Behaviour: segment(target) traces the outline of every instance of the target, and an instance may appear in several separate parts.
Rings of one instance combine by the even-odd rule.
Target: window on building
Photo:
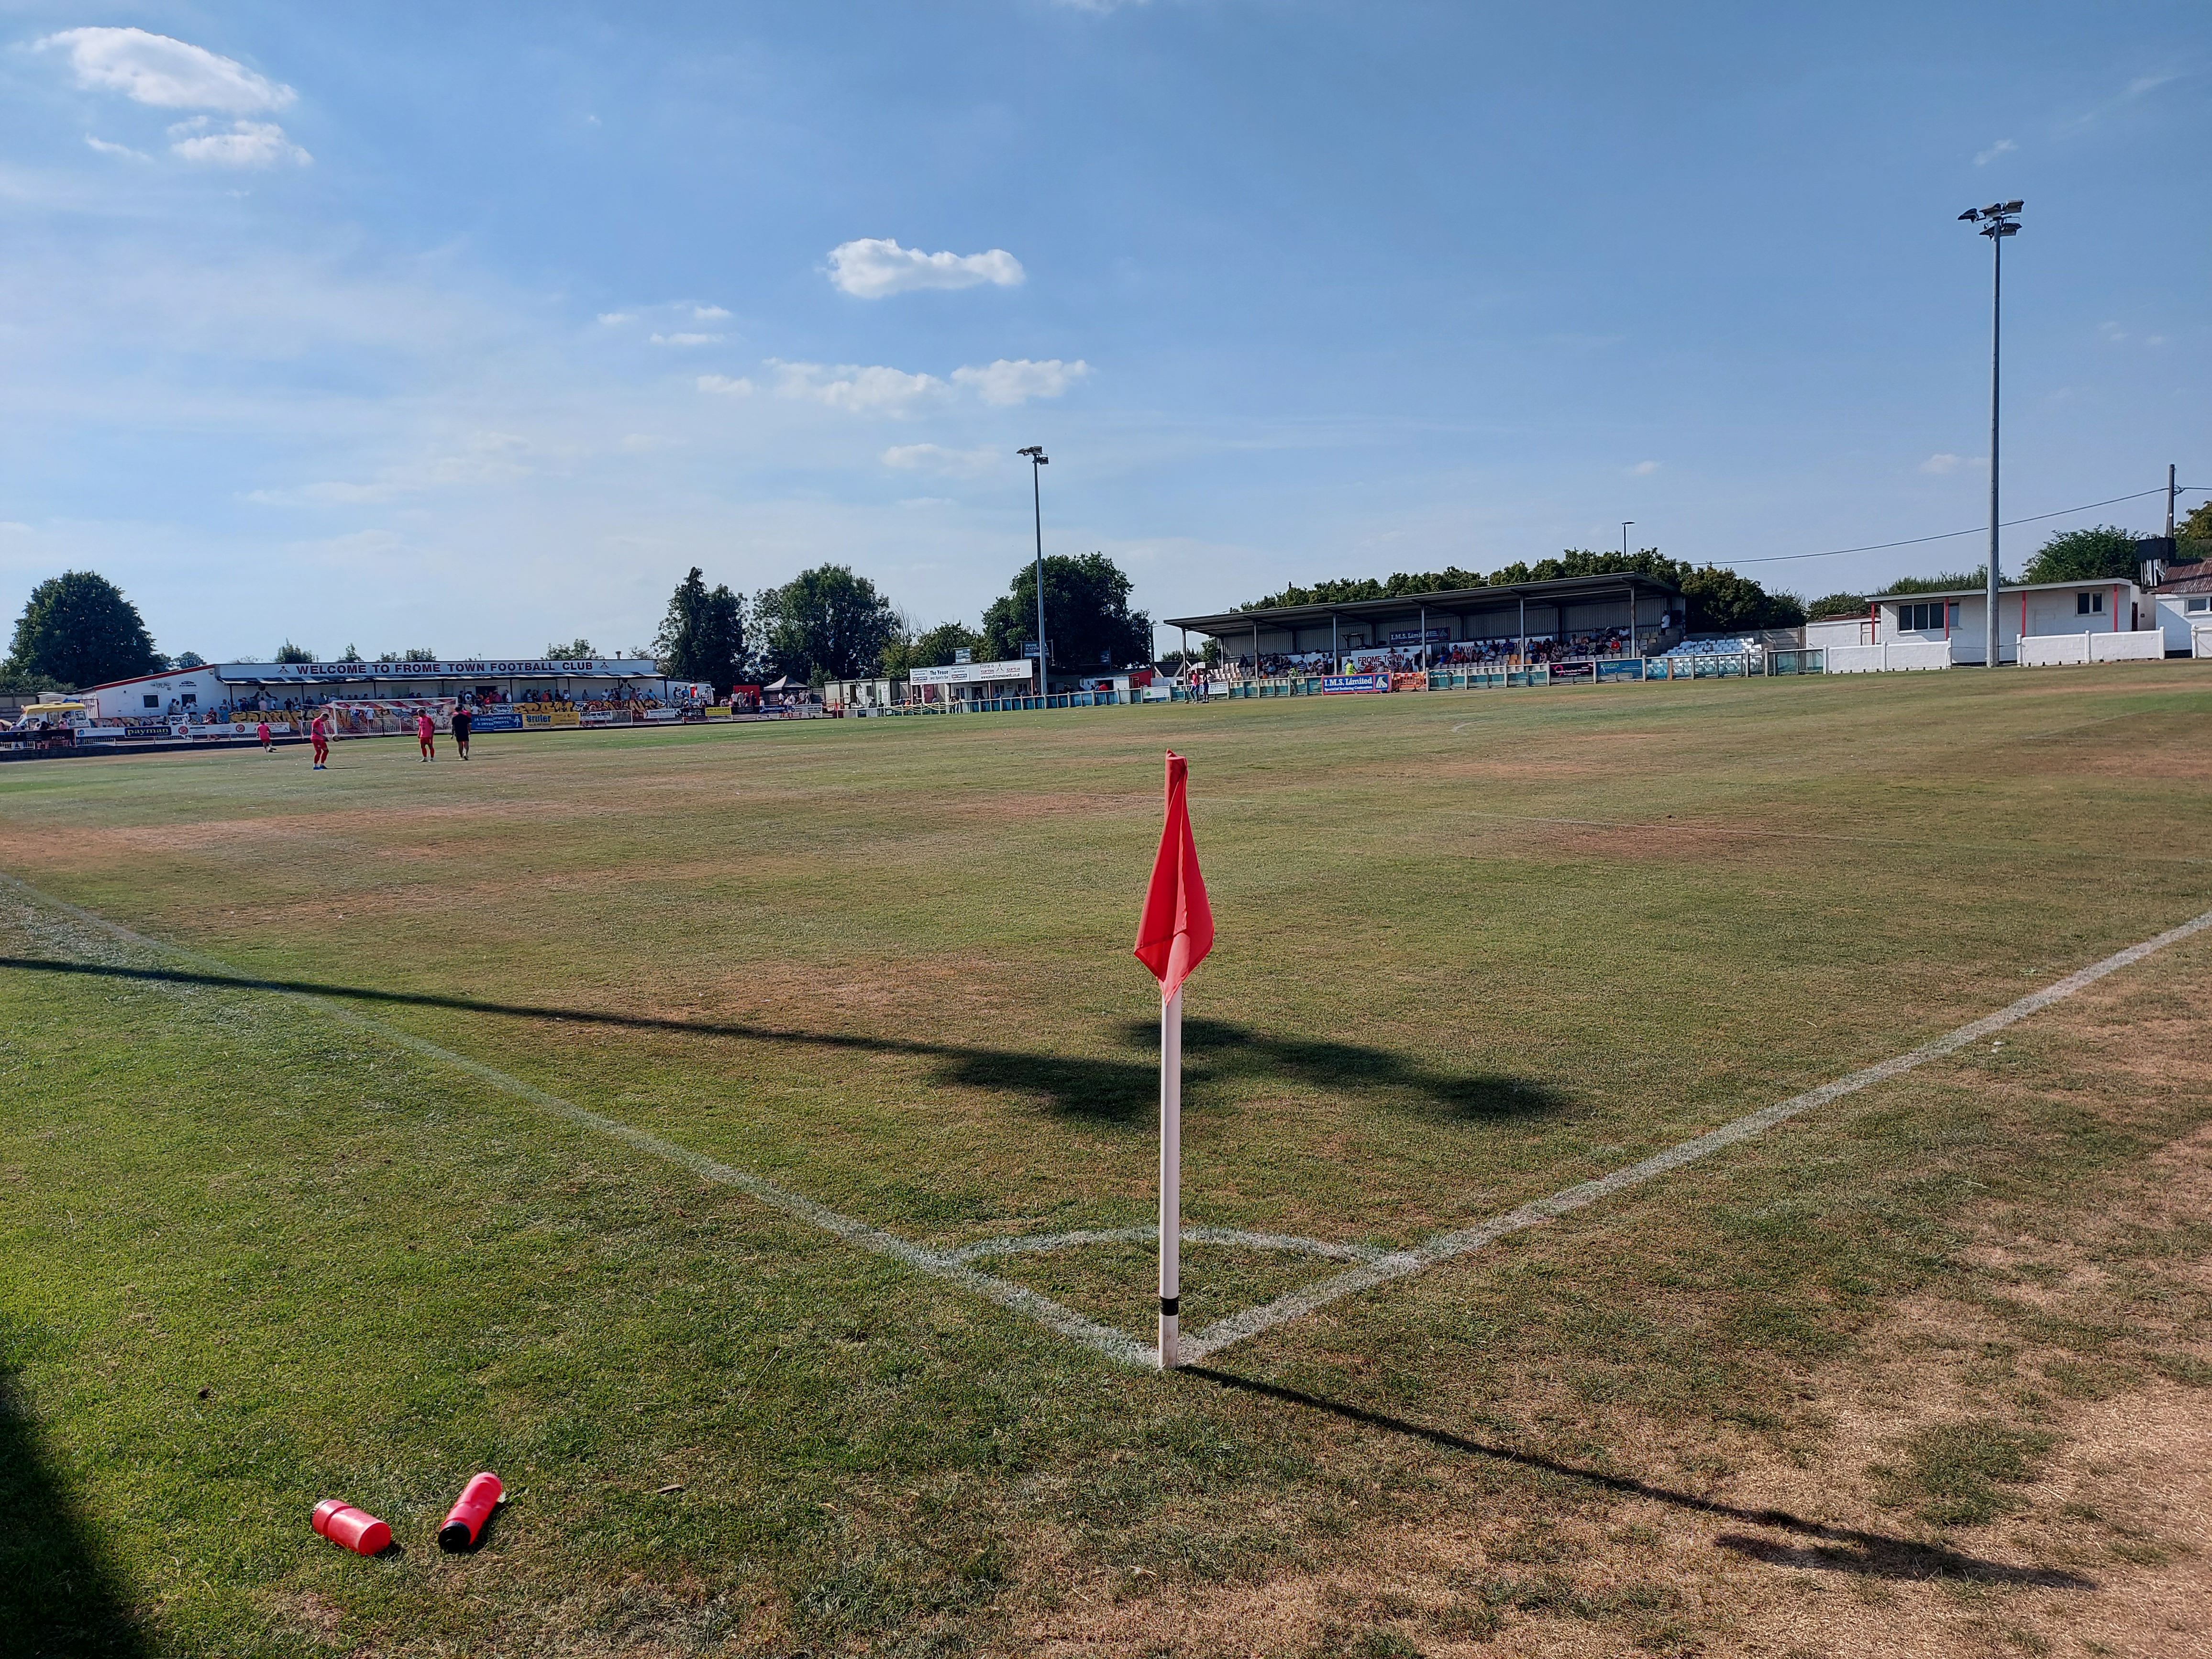
[[[2189,596],[2186,604],[2186,611],[2192,613],[2212,611],[2212,595]]]
[[[157,695],[145,694],[143,696],[143,706],[147,708],[152,708],[158,709],[160,706],[160,699]]]
[[[1947,607],[1942,602],[1902,604],[1899,606],[1899,626],[1904,631],[1942,630],[1946,628]]]
[[[2105,607],[2105,595],[2101,592],[2086,592],[2077,594],[2077,615],[2103,614]]]
[[[182,704],[187,708],[193,708],[197,706],[197,698],[196,694],[188,692],[182,695]]]

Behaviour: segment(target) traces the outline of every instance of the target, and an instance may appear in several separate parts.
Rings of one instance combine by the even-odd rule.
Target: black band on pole
[[[1163,1316],[1179,1316],[1179,1297],[1160,1297],[1159,1301],[1159,1311]]]

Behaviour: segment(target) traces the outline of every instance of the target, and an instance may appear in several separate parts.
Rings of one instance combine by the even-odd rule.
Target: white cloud
[[[684,347],[694,347],[720,343],[726,337],[718,333],[682,332],[665,335],[656,332],[648,337],[650,343]]]
[[[66,47],[80,87],[119,92],[140,103],[162,107],[213,109],[235,114],[280,109],[294,102],[297,95],[292,88],[271,82],[235,61],[182,41],[133,27],[79,27],[47,36],[36,43],[37,48]]]
[[[532,476],[534,469],[511,457],[532,447],[529,440],[519,434],[483,429],[466,435],[458,453],[439,455],[416,465],[391,468],[369,482],[324,480],[289,489],[258,489],[244,493],[242,499],[267,506],[354,506],[380,503],[434,489],[504,484]]]
[[[2015,151],[2018,148],[2014,141],[2006,138],[1998,141],[1973,156],[1973,164],[1977,167],[1983,167],[2003,155]]]
[[[597,319],[600,324],[607,325],[617,325],[635,320],[635,313],[617,311],[598,314]]]
[[[1920,464],[1918,470],[1924,474],[1942,475],[1953,471],[1962,464],[1963,458],[1954,453],[1940,453],[1932,455]]]
[[[777,394],[854,412],[904,415],[918,402],[945,391],[945,382],[927,374],[909,374],[884,366],[825,365],[769,359],[769,367],[778,371]]]
[[[732,314],[727,309],[716,306],[693,307],[693,319],[700,322],[726,320]]]
[[[2122,95],[2129,99],[2136,98],[2181,77],[2182,71],[2169,71],[2139,77],[2129,83]]]
[[[19,521],[0,521],[0,533],[13,534],[31,534],[31,527],[28,524]]]
[[[717,374],[706,374],[697,377],[696,385],[700,392],[736,396],[749,396],[755,389],[754,383],[748,378],[732,378]]]
[[[104,140],[88,133],[85,141],[88,147],[97,153],[145,161],[153,159],[144,153],[125,145]]]
[[[1661,464],[1656,460],[1647,459],[1636,464],[1627,470],[1631,476],[1647,477],[1657,473],[1661,469]]]
[[[830,252],[832,285],[847,294],[866,299],[878,299],[899,293],[926,289],[956,289],[982,284],[1015,286],[1025,280],[1023,267],[1014,257],[1001,248],[965,256],[945,252],[933,253],[902,247],[893,239],[863,239],[842,244]]]
[[[928,472],[953,477],[976,477],[1004,463],[1006,454],[994,447],[958,451],[933,443],[918,443],[887,447],[881,458],[884,465],[896,470]]]
[[[975,390],[985,404],[995,406],[1014,406],[1034,398],[1056,398],[1091,372],[1086,362],[1008,360],[1000,359],[986,367],[963,367],[953,371],[953,382]]]
[[[209,131],[207,118],[202,117],[171,126],[171,153],[187,161],[224,167],[263,168],[288,158],[301,167],[311,164],[310,154],[290,142],[282,127],[275,124],[236,119],[228,131]]]

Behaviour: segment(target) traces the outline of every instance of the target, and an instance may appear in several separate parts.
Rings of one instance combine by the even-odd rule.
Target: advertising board
[[[1324,676],[1321,684],[1323,694],[1386,692],[1391,690],[1391,677],[1387,673]]]
[[[982,663],[957,663],[948,665],[915,668],[909,672],[909,683],[915,685],[941,685],[980,684],[984,682],[1034,678],[1035,670],[1029,660],[1012,659]]]

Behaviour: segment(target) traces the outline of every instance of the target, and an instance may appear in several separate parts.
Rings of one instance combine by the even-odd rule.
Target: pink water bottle
[[[392,1543],[391,1529],[386,1522],[342,1500],[328,1499],[319,1504],[313,1510],[312,1522],[314,1530],[334,1543],[364,1556],[375,1556]]]
[[[483,1526],[503,1497],[502,1485],[495,1474],[486,1472],[473,1476],[448,1514],[437,1538],[441,1548],[452,1553],[472,1549],[480,1540]]]

